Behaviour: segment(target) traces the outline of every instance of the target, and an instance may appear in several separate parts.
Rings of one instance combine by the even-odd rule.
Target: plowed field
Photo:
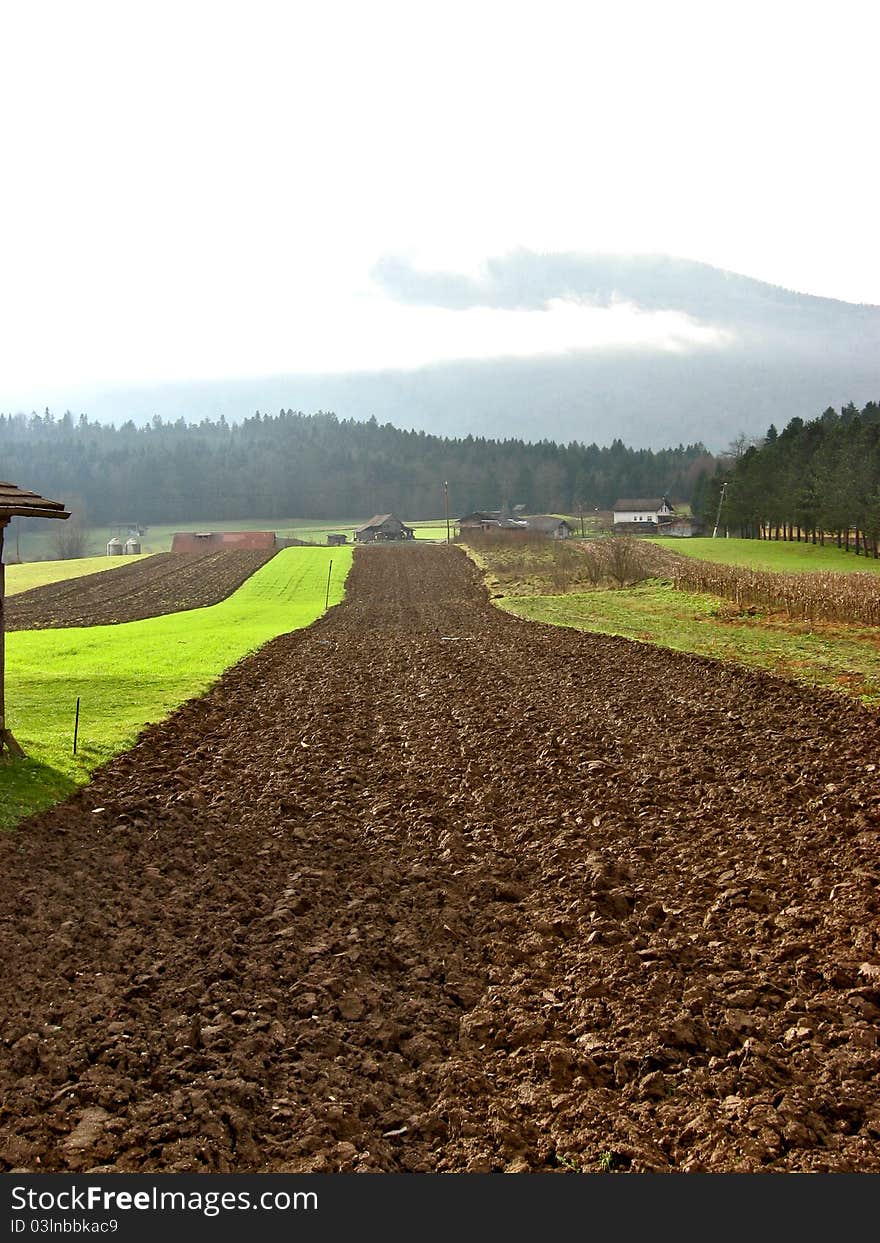
[[[142,619],[215,604],[225,599],[273,556],[275,552],[231,549],[201,555],[159,554],[113,569],[32,589],[9,598],[5,604],[7,630],[17,630],[102,625]]]
[[[28,823],[0,843],[0,1081],[0,1157],[5,1169],[291,1171],[679,1170],[880,1171],[880,954],[877,905],[880,731],[876,715],[766,676],[620,640],[533,625],[493,611],[470,563],[454,548],[358,550],[346,602],[308,630],[282,637],[230,671],[211,694],[184,707],[64,805]]]

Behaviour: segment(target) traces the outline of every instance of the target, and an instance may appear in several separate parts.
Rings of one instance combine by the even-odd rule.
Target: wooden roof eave
[[[66,519],[71,516],[69,511],[54,509],[47,509],[31,506],[0,506],[0,522],[8,521],[9,517],[18,516],[44,518]]]

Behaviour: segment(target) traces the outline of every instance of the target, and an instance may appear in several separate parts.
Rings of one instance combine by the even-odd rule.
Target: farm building
[[[673,518],[662,526],[662,533],[667,536],[682,538],[689,538],[701,534],[702,530],[701,524],[694,519],[686,516]]]
[[[175,553],[203,553],[235,548],[259,550],[270,550],[278,547],[275,532],[259,531],[243,531],[241,532],[209,532],[175,533],[172,540],[171,551]]]
[[[344,533],[327,533],[327,544],[330,546],[339,546],[347,544],[347,535]]]
[[[522,530],[526,528],[526,522],[521,519],[513,519],[504,515],[499,511],[476,511],[459,519],[459,529],[464,530],[488,530],[499,529]]]
[[[554,516],[542,515],[510,517],[503,511],[476,511],[461,518],[458,523],[461,530],[522,530],[539,533],[555,539],[568,538],[572,535],[572,529],[565,520]],[[522,507],[516,507],[517,511]]]
[[[566,520],[550,515],[534,515],[525,519],[527,530],[534,531],[554,539],[565,539],[570,538],[573,532],[571,526]]]
[[[616,501],[613,507],[613,521],[615,531],[632,531],[657,530],[674,518],[675,510],[668,498],[664,496],[659,498],[623,499]]]
[[[354,540],[359,543],[414,540],[414,531],[393,514],[382,514],[373,516],[368,522],[357,528],[354,533]]]

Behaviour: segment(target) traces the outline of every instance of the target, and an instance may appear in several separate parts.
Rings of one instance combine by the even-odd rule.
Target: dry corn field
[[[799,573],[775,573],[694,560],[648,542],[638,541],[636,557],[640,577],[661,577],[669,580],[676,589],[709,593],[727,598],[742,606],[752,606],[764,611],[786,613],[791,619],[801,621],[820,621],[880,625],[880,576],[863,572],[845,573],[823,572]]]
[[[880,576],[864,572],[781,573],[755,570],[688,558],[647,540],[618,536],[612,538],[566,543],[511,534],[468,533],[466,543],[490,568],[500,586],[516,585],[512,594],[544,594],[583,590],[599,586],[625,587],[650,578],[667,580],[677,590],[713,594],[762,611],[784,613],[793,620],[880,625]]]

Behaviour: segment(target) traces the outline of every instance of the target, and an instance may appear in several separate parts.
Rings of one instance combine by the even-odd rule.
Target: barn
[[[571,537],[573,533],[571,526],[566,520],[552,515],[535,515],[529,517],[525,520],[527,530],[541,534],[553,539],[566,539]]]
[[[355,542],[361,543],[399,541],[405,541],[414,539],[414,530],[406,525],[393,514],[375,515],[366,523],[355,529],[354,536]]]
[[[178,532],[173,535],[171,549],[172,553],[203,553],[231,549],[273,550],[277,547],[275,532],[266,531],[243,531],[239,532]]]

